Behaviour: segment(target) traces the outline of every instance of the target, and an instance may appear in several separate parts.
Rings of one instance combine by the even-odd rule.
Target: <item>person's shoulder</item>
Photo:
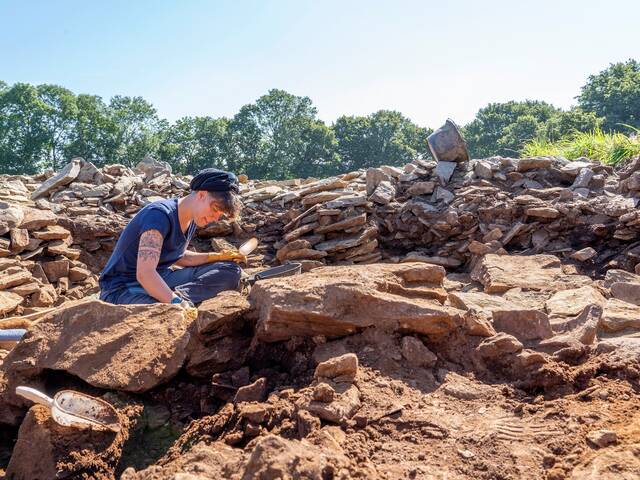
[[[140,231],[143,231],[150,228],[158,230],[162,233],[163,237],[170,230],[173,216],[176,209],[176,205],[175,201],[165,199],[153,202],[147,205],[140,210],[135,217],[136,223]]]
[[[175,199],[161,199],[163,200],[158,200],[150,203],[144,207],[141,211],[159,211],[163,212],[167,214],[171,214],[177,210],[177,203]]]

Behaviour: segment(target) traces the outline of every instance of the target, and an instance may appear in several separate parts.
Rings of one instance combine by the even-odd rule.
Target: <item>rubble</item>
[[[632,478],[640,474],[640,466],[633,455],[639,426],[637,389],[640,376],[639,310],[640,220],[636,211],[640,190],[637,159],[618,170],[583,159],[573,162],[558,157],[492,158],[450,162],[419,159],[400,167],[383,166],[322,179],[275,181],[242,180],[243,217],[236,222],[222,222],[199,229],[195,248],[206,251],[230,248],[255,235],[261,241],[247,268],[301,261],[305,274],[256,282],[249,294],[228,291],[200,305],[196,318],[171,305],[113,306],[88,298],[97,291],[96,278],[124,225],[139,209],[155,199],[185,195],[190,178],[174,175],[169,166],[148,157],[133,170],[118,164],[100,168],[75,158],[61,172],[32,176],[0,177],[0,312],[1,328],[28,328],[25,337],[10,352],[0,348],[0,422],[8,427],[6,474],[18,478],[52,477],[53,470],[79,476],[136,479],[292,477],[297,478],[426,478],[436,471],[452,478],[603,478],[612,472]],[[144,407],[122,410],[126,436],[106,442],[52,429],[45,409],[31,406],[13,394],[18,384],[50,391],[69,387],[106,397],[122,395],[128,405],[144,402]],[[143,460],[133,454],[142,444],[154,454]],[[41,452],[41,462],[30,462],[29,445]]]

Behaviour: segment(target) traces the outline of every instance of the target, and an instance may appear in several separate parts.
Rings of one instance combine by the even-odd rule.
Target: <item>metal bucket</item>
[[[451,119],[447,119],[444,125],[430,135],[427,140],[433,157],[436,161],[467,162],[470,158],[466,144],[456,125]]]

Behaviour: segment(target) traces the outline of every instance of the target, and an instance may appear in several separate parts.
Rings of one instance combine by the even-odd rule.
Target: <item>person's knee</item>
[[[229,262],[229,264],[225,266],[227,286],[227,289],[232,290],[237,288],[240,282],[242,271],[241,267],[237,264],[233,262]]]

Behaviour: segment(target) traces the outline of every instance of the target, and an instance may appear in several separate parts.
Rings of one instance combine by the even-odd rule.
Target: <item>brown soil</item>
[[[294,376],[274,371],[270,377],[270,396],[266,402],[255,404],[225,404],[215,415],[204,416],[191,423],[154,469],[128,475],[127,479],[171,479],[174,473],[189,471],[185,464],[207,456],[224,478],[240,478],[243,462],[238,455],[251,453],[257,438],[272,433],[287,439],[306,438],[312,442],[322,424],[315,425],[299,412],[302,400],[311,393],[314,362],[344,352],[355,352],[361,363],[355,382],[361,394],[362,407],[352,419],[343,421],[340,427],[344,433],[340,446],[351,463],[348,475],[325,478],[438,479],[462,478],[487,479],[639,478],[640,472],[640,416],[636,365],[616,358],[611,354],[601,355],[575,366],[554,362],[535,372],[523,372],[523,378],[515,379],[512,372],[489,372],[458,363],[461,358],[470,359],[472,346],[451,338],[427,345],[441,357],[434,369],[413,369],[406,366],[400,352],[400,337],[369,329],[361,334],[318,345],[312,358],[313,346],[301,341],[296,345],[276,345],[255,353],[251,360],[263,366],[265,357],[286,367],[295,362],[298,371]],[[604,449],[598,449],[586,440],[587,433],[605,429],[617,432],[617,444]],[[203,453],[203,443],[209,446],[208,454]],[[267,475],[258,478],[281,478]],[[260,421],[254,419],[257,409]],[[527,386],[518,389],[516,383]]]

